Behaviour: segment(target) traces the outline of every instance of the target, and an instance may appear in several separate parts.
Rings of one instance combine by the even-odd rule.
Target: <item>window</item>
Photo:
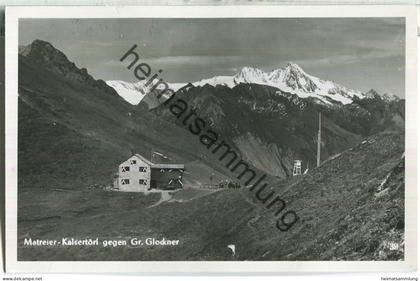
[[[147,168],[145,167],[139,167],[139,172],[146,172],[147,170]]]
[[[145,179],[139,179],[139,184],[142,185],[147,185],[147,180]]]
[[[126,172],[130,171],[130,167],[129,166],[125,166],[123,167],[122,168],[122,172]]]
[[[130,180],[128,179],[122,179],[121,182],[122,185],[126,185],[130,184]]]
[[[136,160],[131,160],[130,163],[131,165],[135,165],[136,164]]]

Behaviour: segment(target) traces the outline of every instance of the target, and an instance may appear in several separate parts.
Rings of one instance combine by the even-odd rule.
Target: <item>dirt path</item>
[[[160,193],[161,196],[159,201],[152,205],[146,208],[150,208],[155,207],[163,203],[164,202],[166,202],[172,199],[172,194],[170,194],[170,192],[163,191],[161,192]]]

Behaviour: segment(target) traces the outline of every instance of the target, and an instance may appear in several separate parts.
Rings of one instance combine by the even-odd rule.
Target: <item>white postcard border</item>
[[[73,273],[77,272],[165,274],[236,273],[256,273],[271,274],[276,273],[345,272],[416,271],[417,263],[417,116],[416,110],[417,102],[417,69],[416,50],[417,18],[415,6],[360,6],[356,5],[346,6],[264,6],[145,6],[105,7],[99,6],[81,7],[6,7],[6,60],[5,123],[6,213],[6,268],[8,272],[17,272],[46,273],[50,272]],[[136,261],[82,262],[78,261],[66,262],[49,261],[41,262],[17,261],[17,143],[18,67],[18,22],[20,18],[182,18],[186,17],[196,18],[241,17],[255,18],[260,17],[300,18],[309,17],[315,18],[326,17],[342,18],[347,17],[406,17],[406,143],[405,150],[406,159],[405,186],[405,261],[277,261],[273,262],[259,261],[195,261],[191,262],[177,261],[166,262],[154,261]]]

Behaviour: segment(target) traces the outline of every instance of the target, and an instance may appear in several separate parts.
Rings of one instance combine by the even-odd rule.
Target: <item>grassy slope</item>
[[[19,248],[19,257],[23,259],[57,260],[228,260],[232,259],[226,245],[236,244],[238,254],[236,260],[319,260],[402,259],[403,250],[391,251],[387,246],[387,241],[402,244],[404,208],[403,203],[403,163],[400,159],[403,151],[403,137],[396,133],[385,133],[372,137],[369,141],[345,152],[297,180],[279,184],[275,191],[282,193],[288,204],[288,208],[296,211],[302,220],[286,233],[276,230],[272,213],[263,208],[251,192],[245,189],[219,191],[184,202],[165,202],[155,207],[148,208],[159,200],[158,195],[125,194],[100,191],[76,190],[66,192],[54,191],[40,191],[35,198],[33,193],[25,192],[21,194],[26,204],[20,207],[19,219],[24,223],[19,230],[20,242],[25,237],[41,238],[84,237],[118,238],[145,237],[180,239],[182,244],[178,247],[118,248],[85,247],[61,248]],[[391,171],[391,176],[380,192],[376,189]]]
[[[62,189],[78,187],[86,187],[93,184],[109,184],[115,169],[118,165],[124,152],[108,144],[92,138],[83,135],[61,124],[43,116],[29,106],[20,101],[19,104],[19,131],[18,146],[19,164],[18,169],[19,175],[19,187],[23,189],[26,188],[44,188],[48,189],[57,188]]]

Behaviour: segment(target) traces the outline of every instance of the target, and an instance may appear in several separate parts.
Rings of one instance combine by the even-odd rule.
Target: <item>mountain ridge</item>
[[[20,46],[18,55],[24,57],[27,62],[36,66],[45,68],[49,71],[67,78],[72,81],[76,81],[80,83],[84,83],[88,85],[114,95],[119,93],[108,87],[104,81],[100,79],[96,80],[89,74],[86,68],[78,68],[73,61],[72,63],[65,54],[56,48],[51,43],[37,39],[27,46]]]
[[[221,85],[231,88],[233,88],[240,84],[258,84],[273,87],[285,92],[288,92],[302,98],[314,98],[323,104],[329,105],[336,104],[348,104],[353,102],[355,98],[362,99],[369,97],[360,91],[350,89],[332,81],[321,79],[306,73],[300,66],[290,61],[285,67],[266,72],[256,67],[244,66],[237,74],[230,76],[217,76],[193,82],[177,83],[167,83],[172,90],[177,91],[186,86],[199,87],[203,87],[206,85],[216,86]],[[106,83],[112,87],[128,102],[134,105],[138,104],[150,90],[151,87],[146,87],[144,81],[132,83],[116,80],[110,80]],[[399,99],[394,95],[388,95],[384,94],[384,98]],[[159,85],[156,89],[162,90],[163,86]]]

